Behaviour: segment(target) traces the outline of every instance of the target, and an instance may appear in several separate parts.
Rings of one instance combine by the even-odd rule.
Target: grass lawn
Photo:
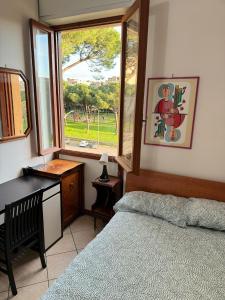
[[[64,134],[65,132],[65,137],[70,138],[74,138],[82,140],[87,140],[98,141],[98,119],[96,116],[95,121],[91,122],[89,128],[89,133],[87,130],[87,123],[83,121],[78,121],[74,122],[72,119],[66,121]],[[116,125],[115,118],[114,114],[101,114],[100,116],[99,133],[99,142],[108,144],[115,145],[118,143],[118,136],[116,133]]]

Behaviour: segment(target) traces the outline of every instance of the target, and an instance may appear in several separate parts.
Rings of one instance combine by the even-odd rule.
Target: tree
[[[105,107],[105,104],[97,97],[96,97],[95,93],[92,88],[88,85],[84,83],[79,83],[72,85],[71,85],[66,82],[64,82],[64,95],[65,111],[68,113],[72,109],[78,107],[83,110],[86,119],[87,127],[87,131],[89,132],[90,123],[91,119],[91,115],[96,109],[97,108],[101,108]]]
[[[89,126],[92,113],[93,113],[99,110],[108,110],[112,111],[115,115],[116,133],[118,133],[118,120],[119,102],[120,86],[119,82],[108,82],[99,86],[94,84],[89,85],[82,83],[78,83],[71,85],[64,81],[64,98],[65,118],[75,110],[76,107],[83,110],[86,118],[87,130],[89,130]]]
[[[119,55],[121,46],[120,35],[114,28],[109,28],[98,28],[75,31],[73,31],[62,33],[62,41],[63,67],[63,72],[68,70],[85,61],[89,62],[91,71],[95,71],[100,72],[102,68],[109,69],[113,69],[115,62],[115,58]],[[68,65],[65,67],[65,63],[71,62],[72,58],[75,60]]]
[[[96,97],[100,98],[103,103],[105,103],[106,106],[107,104],[107,109],[111,110],[114,113],[115,117],[116,129],[116,133],[118,133],[118,115],[119,109],[120,89],[120,83],[118,82],[109,82],[102,85],[96,89]]]

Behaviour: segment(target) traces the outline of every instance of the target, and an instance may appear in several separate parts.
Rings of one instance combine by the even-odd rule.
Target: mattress
[[[42,298],[42,300],[69,300],[74,299],[79,300],[94,299],[103,300],[130,299],[141,300],[147,299],[195,300],[202,299],[225,300],[225,232],[193,227],[181,228],[166,221],[158,218],[137,213],[125,212],[118,212],[98,236],[77,256],[64,273],[59,277]]]

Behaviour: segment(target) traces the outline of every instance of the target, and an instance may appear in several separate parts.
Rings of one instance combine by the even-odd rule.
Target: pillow
[[[197,226],[202,227],[224,231],[225,229],[225,203],[214,200],[201,199],[197,198],[190,198],[190,200],[187,206],[187,210],[188,218],[187,224],[193,226]]]
[[[158,217],[174,224],[180,227],[186,227],[187,223],[187,219],[186,206],[189,200],[186,198],[178,197],[171,195],[164,195],[139,191],[131,192],[125,194],[121,199],[114,207],[114,211],[120,211],[137,212],[151,216]]]
[[[161,195],[161,197],[154,202],[153,215],[154,216],[164,219],[173,224],[183,228],[187,226],[188,217],[187,214],[186,208],[189,201],[189,199],[181,197],[179,197],[171,195]]]
[[[120,211],[137,212],[150,215],[151,217],[153,214],[153,205],[154,201],[158,199],[161,195],[142,191],[136,191],[132,192],[127,193],[115,204],[114,209],[115,212]]]

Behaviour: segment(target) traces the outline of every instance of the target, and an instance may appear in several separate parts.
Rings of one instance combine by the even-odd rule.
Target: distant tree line
[[[65,81],[63,91],[64,89],[64,100],[65,120],[69,116],[70,112],[78,111],[83,112],[87,126],[87,130],[89,130],[90,123],[91,121],[91,117],[95,116],[96,112],[101,111],[106,111],[112,112],[115,116],[116,132],[118,132],[118,115],[119,109],[120,87],[120,82],[112,82],[102,83],[101,85],[81,83],[71,84]]]

